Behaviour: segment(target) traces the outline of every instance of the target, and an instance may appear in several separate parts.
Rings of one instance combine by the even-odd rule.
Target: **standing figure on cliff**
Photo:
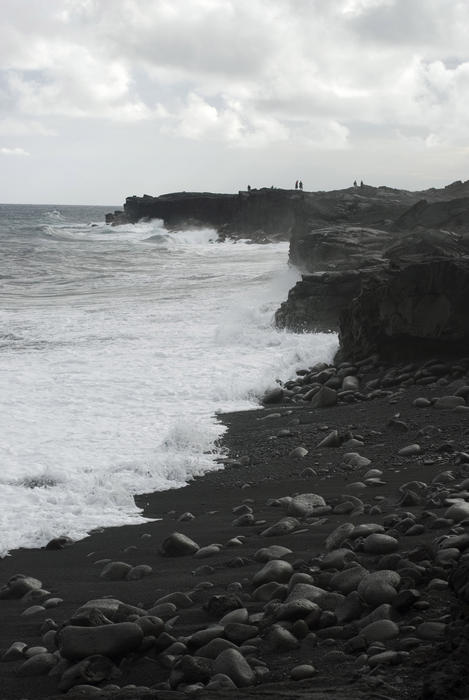
[[[249,185],[247,185],[247,191],[250,192],[251,190],[251,186]]]
[[[353,185],[355,187],[359,186],[357,184],[357,180],[354,180]]]
[[[300,180],[298,184],[300,190],[303,190],[303,184],[301,180]]]
[[[298,187],[298,179],[295,183],[295,188],[297,191]]]

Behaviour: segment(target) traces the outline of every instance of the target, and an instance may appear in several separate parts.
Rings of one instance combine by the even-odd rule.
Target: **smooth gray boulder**
[[[219,654],[215,660],[213,670],[215,674],[223,674],[227,676],[234,682],[237,687],[246,687],[254,684],[256,679],[255,673],[241,653],[235,649],[226,649]]]
[[[63,628],[57,634],[58,647],[62,656],[70,660],[76,660],[83,659],[92,655],[99,655],[111,658],[122,656],[138,648],[142,641],[144,636],[142,628],[134,622],[123,622],[110,625],[104,625],[93,627],[82,627],[70,625]]]
[[[174,532],[163,541],[159,552],[164,556],[170,557],[185,556],[193,554],[199,550],[199,545],[183,533]]]

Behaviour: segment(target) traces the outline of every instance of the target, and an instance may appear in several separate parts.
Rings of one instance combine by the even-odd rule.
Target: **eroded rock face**
[[[230,194],[183,192],[166,194],[156,197],[147,195],[127,197],[124,207],[124,212],[115,212],[106,216],[106,222],[113,225],[136,222],[142,219],[161,219],[168,229],[175,229],[209,227],[216,229],[221,239],[228,237],[246,237],[259,242],[269,242],[273,240],[288,240],[299,209],[302,205],[304,196],[309,196],[302,192],[272,188],[264,188]]]
[[[369,267],[383,262],[383,253],[397,236],[383,229],[355,226],[335,225],[318,228],[315,222],[310,222],[298,219],[292,234],[290,246],[290,261],[301,269],[311,273],[332,270],[356,270]]]
[[[355,270],[344,270],[306,275],[290,290],[287,300],[280,307],[275,316],[276,325],[281,328],[287,328],[294,331],[309,332],[313,331],[320,332],[337,331],[339,318],[342,311],[359,292],[361,287],[362,274]]]
[[[453,231],[466,231],[469,227],[469,197],[467,197],[467,192],[463,192],[466,196],[447,200],[448,201],[429,202],[425,199],[418,202],[397,219],[396,224],[396,228],[404,230],[415,230],[444,229]]]
[[[385,270],[370,276],[362,282],[361,292],[342,313],[340,320],[340,343],[345,356],[352,358],[361,358],[376,352],[385,357],[417,356],[428,353],[448,354],[466,350],[469,342],[469,317],[467,313],[467,301],[469,290],[469,262],[464,259],[441,259],[417,264],[412,264],[397,270]]]

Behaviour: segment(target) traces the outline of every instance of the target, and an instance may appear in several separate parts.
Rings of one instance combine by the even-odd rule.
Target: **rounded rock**
[[[213,670],[215,674],[223,674],[229,677],[237,687],[246,687],[255,683],[256,677],[254,672],[242,654],[237,649],[226,649],[219,654],[215,660]]]
[[[58,647],[62,656],[70,660],[79,660],[93,655],[97,655],[111,658],[123,655],[138,648],[143,640],[143,632],[140,626],[132,622],[124,622],[108,625],[102,625],[95,627],[82,627],[69,625],[61,629],[57,636]]]
[[[314,666],[307,664],[302,664],[293,668],[290,673],[291,680],[297,681],[304,680],[313,677],[317,672]]]
[[[199,550],[199,545],[183,533],[174,532],[164,540],[161,546],[160,552],[163,556],[172,557],[185,556],[193,554]]]
[[[132,568],[128,563],[122,562],[116,561],[118,562],[109,562],[102,570],[99,577],[109,580],[113,581],[122,580],[128,575]]]
[[[326,506],[326,503],[323,497],[317,494],[311,493],[303,493],[292,498],[288,505],[288,514],[297,517],[306,517],[314,513],[315,508]]]
[[[376,572],[368,573],[360,582],[357,589],[362,600],[368,605],[376,607],[384,603],[390,603],[397,595],[397,589],[400,583],[400,576],[397,572],[390,570],[381,570]]]
[[[289,580],[294,571],[292,566],[290,563],[283,560],[272,560],[267,562],[263,568],[255,574],[252,580],[255,586],[259,586],[265,583],[272,582],[283,583]]]
[[[465,406],[465,399],[461,396],[456,396],[445,396],[437,398],[434,402],[433,406],[437,409],[449,410],[457,408],[459,406]]]
[[[469,518],[469,503],[465,501],[461,501],[451,505],[446,511],[444,517],[452,520],[456,522],[460,522],[464,520]]]
[[[399,628],[397,624],[391,620],[382,619],[384,620],[378,620],[367,625],[361,630],[361,634],[368,642],[383,641],[394,639],[399,635]]]
[[[18,672],[19,676],[25,676],[46,675],[58,662],[58,658],[52,653],[46,652],[44,653],[37,654],[26,660],[21,666]]]
[[[378,533],[374,533],[365,538],[363,544],[363,548],[366,553],[380,555],[395,552],[398,548],[399,544],[397,539],[389,535]]]

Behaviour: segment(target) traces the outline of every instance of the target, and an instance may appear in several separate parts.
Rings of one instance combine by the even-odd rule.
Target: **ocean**
[[[274,328],[273,314],[298,278],[298,271],[288,267],[288,243],[261,245],[239,242],[216,243],[216,233],[210,229],[167,232],[159,221],[114,227],[104,225],[104,214],[116,207],[0,205],[0,557],[12,549],[42,547],[55,536],[66,535],[78,540],[95,528],[143,522],[132,495],[182,486],[195,476],[219,467],[217,441],[224,429],[215,413],[256,407],[263,392],[279,379],[291,378],[297,370],[321,360],[330,361],[338,345],[334,334],[295,334]]]

